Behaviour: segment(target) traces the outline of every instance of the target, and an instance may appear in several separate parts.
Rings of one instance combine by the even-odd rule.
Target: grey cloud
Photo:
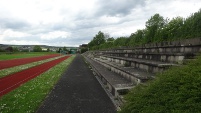
[[[15,40],[18,41],[24,40],[27,41],[37,41],[35,40],[40,41],[40,37],[36,35],[31,35],[33,36],[27,36],[18,38],[14,37],[7,37],[6,40],[9,41]]]
[[[50,40],[45,40],[39,41],[43,43],[48,43],[50,45],[55,45],[60,46],[64,45],[69,46],[79,46],[79,45],[84,43],[87,42],[82,40],[86,40],[82,37],[82,38],[77,37],[72,39],[71,37],[71,39],[67,38],[58,38],[60,37]],[[87,41],[88,43],[88,40]]]
[[[97,20],[93,18],[94,19],[89,19],[79,20],[75,22],[76,24],[76,29],[79,30],[84,29],[88,29],[96,27],[100,27],[101,25],[101,23],[97,21]]]
[[[100,0],[97,4],[98,7],[99,5],[99,10],[98,14],[101,15],[117,16],[124,16],[130,14],[131,10],[138,6],[143,6],[145,4],[145,0]]]
[[[17,30],[15,29],[19,30],[22,30],[27,28],[31,26],[30,24],[22,20],[17,19],[13,18],[0,18],[0,22],[2,22],[0,24],[3,29],[12,29]]]

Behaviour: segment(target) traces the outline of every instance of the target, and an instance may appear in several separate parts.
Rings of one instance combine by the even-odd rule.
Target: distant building
[[[22,46],[18,49],[21,51],[28,52],[33,51],[33,47],[26,45]]]
[[[42,51],[47,51],[48,49],[49,48],[41,47]]]

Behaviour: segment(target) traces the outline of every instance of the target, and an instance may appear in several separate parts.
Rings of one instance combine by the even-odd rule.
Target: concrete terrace
[[[160,73],[168,69],[173,66],[181,66],[190,60],[194,59],[197,54],[201,51],[201,38],[195,38],[193,39],[187,39],[178,41],[174,41],[155,43],[147,44],[132,48],[128,47],[123,47],[111,49],[95,51],[89,51],[83,54],[83,55],[86,60],[91,66],[93,71],[102,82],[109,93],[113,96],[113,100],[117,101],[116,106],[121,106],[124,102],[123,95],[127,93],[131,88],[136,86],[136,85],[145,83],[147,81],[155,78],[157,73]]]

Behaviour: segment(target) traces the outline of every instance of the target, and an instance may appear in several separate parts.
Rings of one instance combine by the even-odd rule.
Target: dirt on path
[[[59,56],[59,54],[51,54],[53,55],[48,55],[36,57],[27,58],[23,58],[10,60],[6,60],[0,61],[0,70],[3,69],[12,67],[25,64],[34,62],[47,59]]]
[[[116,113],[116,111],[115,107],[110,99],[102,88],[98,81],[96,79],[92,72],[84,61],[81,55],[77,55],[74,60],[63,75],[59,81],[38,110],[37,113]]]
[[[70,57],[68,56],[64,56],[66,57],[62,57],[58,59],[45,63],[42,64],[25,70],[12,74],[2,78],[0,78],[0,97],[15,89],[16,88],[18,88],[21,84],[25,83],[30,80],[36,77],[37,76],[38,76],[52,67]]]

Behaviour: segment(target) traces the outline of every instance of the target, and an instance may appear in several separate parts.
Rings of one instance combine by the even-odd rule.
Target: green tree
[[[201,17],[201,8],[199,11],[193,14],[184,21],[183,34],[184,32],[183,37],[189,38],[194,37],[200,37],[201,35],[201,21],[200,23]]]
[[[4,52],[6,51],[1,48],[0,49],[0,52]]]
[[[130,46],[135,46],[141,44],[142,44],[143,40],[144,40],[145,32],[144,30],[137,30],[136,32],[131,34],[129,38],[130,38],[129,45]]]
[[[87,49],[89,48],[81,48],[80,52],[83,53],[89,50]]]
[[[145,39],[147,40],[145,40],[147,43],[157,41],[157,39],[156,35],[158,30],[163,28],[166,23],[166,22],[163,17],[158,14],[156,14],[150,18],[146,23],[146,28]]]
[[[50,52],[50,49],[48,47],[47,52]]]
[[[13,51],[15,52],[19,52],[19,49],[17,47],[13,47]]]
[[[5,49],[7,52],[13,52],[13,47],[10,46]]]
[[[103,32],[99,31],[97,35],[96,33],[96,35],[93,39],[93,40],[89,42],[88,47],[89,45],[90,50],[93,49],[99,49],[99,45],[103,44],[107,41],[106,40],[105,36]]]
[[[34,46],[33,51],[36,52],[42,52],[42,48],[38,45],[35,45],[37,46]]]
[[[105,41],[109,42],[113,42],[115,40],[112,36],[111,38],[107,38],[107,40]]]
[[[121,37],[117,38],[114,42],[114,46],[117,47],[124,46],[128,46],[129,38],[127,37]]]
[[[59,48],[57,52],[60,53],[62,50],[62,48]]]
[[[63,47],[63,51],[68,51],[66,47]]]
[[[183,22],[184,24],[183,20],[185,20],[181,17],[177,17],[175,18],[174,18],[167,24],[165,29],[168,36],[168,40],[174,40],[180,38],[182,34],[182,32]]]

